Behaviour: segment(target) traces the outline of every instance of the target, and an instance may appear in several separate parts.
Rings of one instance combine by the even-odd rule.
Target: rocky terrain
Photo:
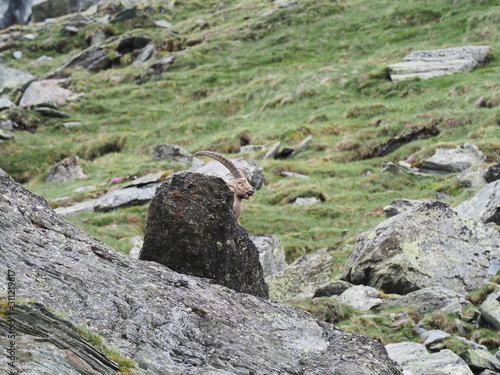
[[[0,341],[8,354],[0,358],[0,368],[8,373],[14,364],[20,373],[111,374],[419,374],[500,374],[500,163],[498,61],[500,8],[495,1],[390,3],[384,0],[333,2],[324,0],[274,1],[85,1],[20,1],[17,8],[0,3],[0,187],[1,288]],[[222,164],[192,157],[199,150],[213,150],[229,156],[258,192],[246,201],[240,226],[231,215],[232,195],[225,185],[230,177]]]

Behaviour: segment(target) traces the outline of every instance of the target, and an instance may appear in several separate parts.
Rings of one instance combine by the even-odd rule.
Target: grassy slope
[[[266,187],[246,204],[241,223],[252,233],[265,232],[281,235],[290,261],[305,253],[321,248],[330,248],[338,261],[340,271],[358,234],[384,220],[382,208],[396,198],[433,198],[436,190],[446,190],[453,196],[445,202],[454,205],[469,197],[473,192],[458,188],[455,178],[417,178],[403,174],[380,173],[381,160],[398,161],[412,156],[419,162],[431,155],[436,146],[458,144],[469,139],[484,150],[492,163],[500,152],[499,133],[500,116],[498,108],[478,108],[475,103],[479,98],[494,99],[500,97],[499,82],[500,8],[495,1],[414,1],[409,4],[384,0],[351,0],[335,2],[328,0],[303,0],[295,7],[282,9],[268,1],[205,1],[177,1],[173,9],[156,4],[133,21],[124,21],[107,28],[116,35],[124,33],[151,35],[160,50],[157,57],[168,55],[168,39],[177,44],[199,39],[204,41],[177,54],[177,59],[164,75],[148,77],[142,85],[137,83],[150,63],[134,66],[127,64],[133,57],[125,55],[120,66],[97,73],[74,69],[67,85],[86,96],[62,108],[71,113],[71,121],[82,121],[85,125],[80,128],[63,129],[56,120],[47,121],[36,134],[17,132],[15,140],[0,144],[0,167],[49,200],[63,196],[76,200],[97,196],[111,187],[111,178],[138,175],[162,169],[179,170],[186,166],[150,161],[152,147],[161,142],[176,143],[191,151],[208,148],[223,152],[238,149],[242,133],[248,135],[252,144],[270,145],[279,140],[283,146],[294,147],[307,135],[314,135],[313,147],[293,159],[261,162],[267,179]],[[453,47],[464,45],[491,45],[492,59],[488,65],[466,74],[395,84],[385,78],[387,64],[398,62],[412,50]],[[43,75],[86,44],[85,39],[96,31],[96,25],[89,26],[73,37],[59,35],[60,24],[42,31],[36,42],[18,42],[25,56],[20,62],[6,56],[6,65],[27,69],[34,74]],[[68,219],[112,246],[127,252],[132,245],[127,240],[143,232],[147,207],[136,207],[108,213],[84,213]],[[407,144],[384,158],[362,159],[373,147],[414,126],[436,124],[441,131],[440,136]],[[61,184],[46,184],[40,179],[52,164],[75,152],[83,158],[82,165],[89,178]],[[321,194],[328,198],[321,204],[302,207],[287,204],[298,196]],[[311,179],[286,179],[279,176],[281,170],[308,173]],[[50,65],[37,66],[29,61],[44,54],[54,55],[55,59]],[[152,26],[155,19],[168,19],[178,34]],[[96,186],[84,193],[75,193],[73,189],[88,185]],[[275,13],[267,17],[260,16],[273,8]],[[258,158],[257,153],[246,156]]]

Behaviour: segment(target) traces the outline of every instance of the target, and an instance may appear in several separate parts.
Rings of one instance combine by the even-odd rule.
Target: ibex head
[[[201,155],[210,157],[218,161],[226,167],[231,173],[234,178],[235,179],[228,182],[228,187],[234,194],[234,203],[233,208],[234,214],[238,222],[242,211],[242,199],[248,199],[255,194],[255,188],[250,185],[243,171],[237,168],[231,160],[218,153],[209,151],[198,151],[193,156]]]

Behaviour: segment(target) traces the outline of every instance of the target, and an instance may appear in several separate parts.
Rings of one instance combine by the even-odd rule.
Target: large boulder
[[[110,347],[131,358],[137,363],[139,373],[158,374],[214,375],[219,374],[291,374],[306,373],[310,375],[333,373],[340,375],[360,374],[367,375],[401,375],[401,370],[387,355],[385,349],[373,339],[341,331],[329,324],[318,321],[304,311],[212,284],[203,279],[177,273],[158,263],[135,260],[107,246],[68,223],[54,212],[43,198],[26,190],[0,170],[0,274],[0,290],[8,291],[8,269],[15,272],[17,302],[27,299],[43,305],[45,310],[65,313],[65,320],[92,333],[101,335]],[[84,352],[77,357],[72,356],[67,345],[51,345],[52,353],[46,351],[47,341],[34,343],[29,335],[19,330],[16,339],[18,353],[30,353],[23,357],[23,366],[36,361],[45,354],[44,369],[64,364],[63,358],[78,362]],[[0,358],[0,372],[9,373],[8,357],[3,354]],[[65,329],[65,324],[54,318],[48,325]],[[60,366],[53,373],[74,373]],[[83,360],[82,366],[92,368],[90,362]],[[95,369],[86,373],[108,373]]]
[[[402,213],[383,222],[372,230],[360,236],[340,278],[352,283],[368,285],[389,293],[405,294],[424,288],[437,286],[461,292],[474,290],[483,286],[490,278],[489,268],[500,256],[500,235],[495,229],[473,221],[460,218],[449,206],[440,202],[432,202],[423,204],[412,210]]]
[[[54,102],[63,102],[70,98],[74,93],[70,90],[60,87],[57,80],[43,80],[32,82],[25,91],[23,95],[19,104],[22,106],[26,106],[43,103]]]
[[[391,358],[398,362],[404,370],[404,374],[413,375],[473,375],[472,371],[462,359],[452,351],[447,349],[436,353],[428,353],[424,345],[422,344],[410,342],[402,342],[404,343],[390,344],[385,346]]]
[[[29,23],[31,19],[32,14],[31,7],[33,0],[0,0],[0,30],[5,29],[15,24],[19,24],[24,25]]]
[[[389,65],[388,70],[390,77],[393,82],[418,78],[423,79],[463,72],[469,72],[474,68],[484,64],[490,51],[491,47],[487,46],[465,46],[445,49],[419,51],[415,51],[406,56],[403,60],[403,62]]]
[[[268,298],[268,288],[264,280],[262,268],[259,261],[259,254],[245,229],[238,224],[233,212],[233,194],[222,179],[186,172],[174,175],[172,179],[162,184],[157,190],[150,204],[145,231],[144,244],[138,259],[154,261],[165,265],[175,271],[195,276],[209,278],[220,284],[236,290],[264,298]]]
[[[468,143],[464,143],[455,148],[437,148],[433,156],[426,160],[424,162],[420,171],[424,173],[433,174],[446,174],[464,171],[477,164],[486,160],[486,155],[476,146]]]
[[[69,181],[84,175],[83,171],[78,163],[79,159],[77,156],[71,156],[52,167],[48,174],[44,178],[44,182],[64,182]]]
[[[488,223],[493,222],[500,226],[500,179],[487,185],[483,188],[471,199],[463,202],[454,209],[460,217],[473,220],[484,223]]]

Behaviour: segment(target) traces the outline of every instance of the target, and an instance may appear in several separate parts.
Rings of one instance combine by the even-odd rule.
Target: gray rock
[[[141,250],[143,246],[144,241],[142,236],[136,236],[130,240],[133,246],[128,255],[133,259],[139,259],[139,255]]]
[[[88,9],[92,5],[100,1],[98,0],[43,0],[39,1],[36,1],[32,7],[32,16],[34,22],[41,22],[47,19],[60,17],[70,13],[74,13]]]
[[[79,33],[80,29],[74,26],[66,25],[61,30],[61,34],[70,36],[75,35]]]
[[[15,327],[15,355],[17,359],[13,361],[17,369],[16,373],[29,374],[65,374],[69,375],[92,374],[113,375],[119,369],[118,365],[92,346],[78,331],[70,322],[52,313],[43,304],[31,303],[17,303],[14,311]],[[5,338],[9,336],[10,326],[7,321],[2,319],[0,323],[0,334]],[[0,371],[6,374],[11,374],[5,361],[0,361]]]
[[[299,371],[314,375],[328,374],[401,375],[401,370],[387,355],[385,349],[373,339],[341,331],[326,323],[318,321],[304,311],[211,284],[202,279],[176,273],[158,263],[135,260],[107,246],[68,223],[54,212],[43,198],[31,193],[0,171],[0,260],[0,272],[5,276],[0,278],[0,290],[7,291],[7,268],[15,270],[17,286],[16,297],[20,300],[25,298],[44,305],[48,309],[63,312],[69,322],[102,336],[109,346],[134,359],[140,372],[152,375],[169,374],[232,374],[253,372],[257,374],[295,374]],[[45,342],[36,342],[23,362],[33,363],[38,355]],[[47,355],[45,365],[55,366],[62,358]],[[7,360],[5,355],[0,355],[0,372],[7,372]],[[69,373],[63,370],[50,373]]]
[[[278,236],[270,234],[251,234],[250,238],[255,245],[259,253],[259,258],[263,271],[264,279],[271,275],[284,270],[287,265],[285,259],[285,253],[282,245],[281,240]]]
[[[269,286],[270,297],[272,300],[287,301],[292,301],[307,298],[312,298],[316,290],[330,281],[330,277],[335,267],[334,260],[325,250],[320,250],[315,253],[303,256],[299,258],[284,270],[268,277],[266,281]]]
[[[191,163],[193,159],[192,155],[188,152],[179,146],[178,145],[161,143],[155,146],[152,153],[152,160],[173,160],[178,162],[187,163]]]
[[[171,28],[173,25],[169,22],[165,20],[155,20],[154,23],[155,26],[163,28]]]
[[[133,65],[137,65],[143,63],[148,60],[153,56],[155,49],[155,48],[154,44],[148,44],[147,46],[143,48],[142,52],[138,55],[136,59],[134,60]]]
[[[23,53],[22,52],[17,50],[18,51],[14,51],[13,53],[13,57],[18,60],[22,58],[23,57]]]
[[[482,188],[487,183],[484,176],[487,171],[487,167],[483,165],[476,165],[459,174],[457,177],[459,181],[459,186],[465,188]]]
[[[0,111],[10,108],[14,106],[14,102],[13,104],[12,101],[6,98],[0,98]]]
[[[240,158],[231,159],[237,168],[243,170],[249,183],[256,189],[260,189],[263,183],[264,177],[262,168],[254,161],[249,162],[240,157]],[[188,171],[203,174],[209,176],[213,176],[221,178],[227,182],[233,178],[227,169],[219,161],[211,161],[202,165],[194,165]]]
[[[137,15],[137,8],[135,5],[134,7],[126,9],[122,11],[121,11],[111,18],[110,22],[113,23],[134,19]]]
[[[0,140],[6,140],[13,139],[15,137],[14,134],[11,133],[5,130],[1,129],[0,130]]]
[[[268,299],[268,288],[264,280],[262,268],[259,261],[259,254],[245,229],[238,224],[233,212],[233,194],[222,179],[193,173],[183,172],[173,176],[171,180],[162,184],[157,190],[149,206],[148,217],[145,230],[144,244],[138,259],[154,261],[164,265],[177,272],[212,279],[217,283],[239,291]]]
[[[270,148],[266,153],[263,158],[263,160],[274,159],[278,153],[281,145],[281,142],[278,141],[270,147]]]
[[[481,317],[484,320],[496,330],[500,330],[500,291],[498,291],[489,295],[486,300],[482,303],[480,307]]]
[[[463,337],[459,336],[453,336],[453,339],[460,341],[460,342],[469,347],[472,349],[479,350],[487,351],[488,350],[486,346],[482,345],[479,344],[473,341],[468,340]]]
[[[78,164],[79,158],[76,156],[71,156],[54,166],[44,178],[44,182],[64,182],[72,180],[81,176],[84,174],[82,168]]]
[[[468,143],[464,143],[454,149],[437,148],[434,155],[430,159],[425,160],[420,171],[424,173],[433,174],[446,174],[464,171],[476,164],[485,161],[486,157],[482,151],[476,146]]]
[[[112,63],[108,56],[108,52],[103,49],[100,44],[95,44],[84,50],[77,55],[69,59],[56,68],[47,75],[47,78],[61,78],[66,76],[67,74],[66,70],[77,66],[81,66],[85,69],[94,72],[110,68]],[[113,44],[112,39],[108,43]]]
[[[153,64],[146,70],[146,74],[154,74],[158,75],[163,74],[166,70],[167,66],[170,65],[174,64],[174,63],[176,59],[176,55],[172,54],[170,54],[157,62]]]
[[[21,71],[14,69],[6,67],[0,64],[0,91],[7,89],[13,89],[24,84],[28,82],[36,79],[36,77],[26,72]]]
[[[397,199],[387,206],[383,208],[383,210],[387,218],[395,216],[399,214],[413,209],[425,203],[431,202],[428,200],[415,200],[401,199]]]
[[[133,51],[142,49],[146,47],[150,43],[152,39],[145,35],[134,36],[128,35],[123,35],[120,39],[116,51],[122,54],[129,53]]]
[[[314,204],[321,203],[321,200],[315,197],[297,197],[293,203],[293,204],[298,205],[309,205]]]
[[[370,310],[378,306],[382,303],[382,299],[379,298],[380,292],[374,288],[362,285],[358,285],[348,289],[336,298],[341,302],[351,306],[356,309],[361,311],[365,311]]]
[[[488,223],[492,222],[500,225],[500,181],[496,181],[488,184],[483,188],[472,198],[462,203],[454,208],[460,217],[477,221],[483,223]]]
[[[388,71],[392,81],[394,82],[416,78],[425,79],[462,72],[469,72],[474,68],[479,66],[485,63],[491,48],[488,46],[465,46],[445,49],[422,51],[415,51],[406,56],[401,63],[392,64],[388,66]]]
[[[337,296],[341,294],[346,290],[354,286],[353,284],[340,280],[335,280],[321,286],[317,288],[314,294],[313,298],[318,297],[326,297]]]
[[[424,341],[423,340],[423,345],[428,348],[436,344],[442,342],[444,339],[452,337],[449,333],[439,330],[429,330],[422,334],[421,336]]]
[[[55,102],[56,103],[63,101],[65,101],[73,95],[74,93],[70,90],[60,87],[58,80],[41,80],[32,82],[25,91],[20,101],[19,105],[24,106],[28,106],[43,103]]]
[[[45,117],[60,118],[65,118],[69,117],[69,114],[65,112],[52,108],[43,106],[38,106],[40,107],[33,108],[33,111],[40,113],[41,115]]]
[[[419,375],[473,375],[473,373],[464,361],[457,355],[450,350],[446,349],[437,353],[429,354],[424,345],[418,343],[408,342],[392,344],[385,345],[389,356],[399,364],[403,368],[404,374]]]
[[[483,350],[475,350],[471,349],[461,353],[460,356],[467,364],[473,371],[481,371],[487,369],[495,371],[500,371],[500,361],[493,355],[487,351]]]
[[[241,153],[245,153],[252,152],[261,151],[265,149],[267,147],[263,145],[244,145],[246,146],[241,146],[240,151]]]
[[[66,122],[61,125],[64,125],[62,126],[66,128],[79,127],[83,125],[83,123],[81,122]]]
[[[406,306],[423,315],[430,312],[441,311],[447,311],[451,305],[460,316],[462,308],[470,305],[471,303],[465,299],[465,293],[462,293],[440,287],[432,287],[428,288],[424,288],[401,296],[392,296],[389,298],[383,300],[382,308],[398,306]],[[458,311],[456,311],[456,306],[460,306]]]
[[[297,146],[289,157],[292,157],[296,155],[301,152],[305,151],[311,144],[313,139],[313,135],[309,135]]]
[[[292,172],[286,171],[282,171],[281,170],[280,175],[284,177],[301,178],[309,178],[309,176],[303,174]]]
[[[460,218],[449,206],[440,202],[423,203],[415,209],[395,216],[385,221],[370,231],[360,236],[340,278],[354,284],[368,285],[383,290],[387,293],[405,294],[419,289],[437,286],[461,292],[469,291],[480,288],[490,277],[488,270],[492,262],[500,257],[500,234],[494,229],[473,221]]]
[[[5,29],[15,24],[19,24],[24,25],[30,23],[31,11],[31,7],[33,0],[24,0],[12,1],[4,0],[0,2],[0,30]]]
[[[485,179],[487,183],[490,183],[500,179],[500,162],[489,167],[487,171],[484,176]]]

